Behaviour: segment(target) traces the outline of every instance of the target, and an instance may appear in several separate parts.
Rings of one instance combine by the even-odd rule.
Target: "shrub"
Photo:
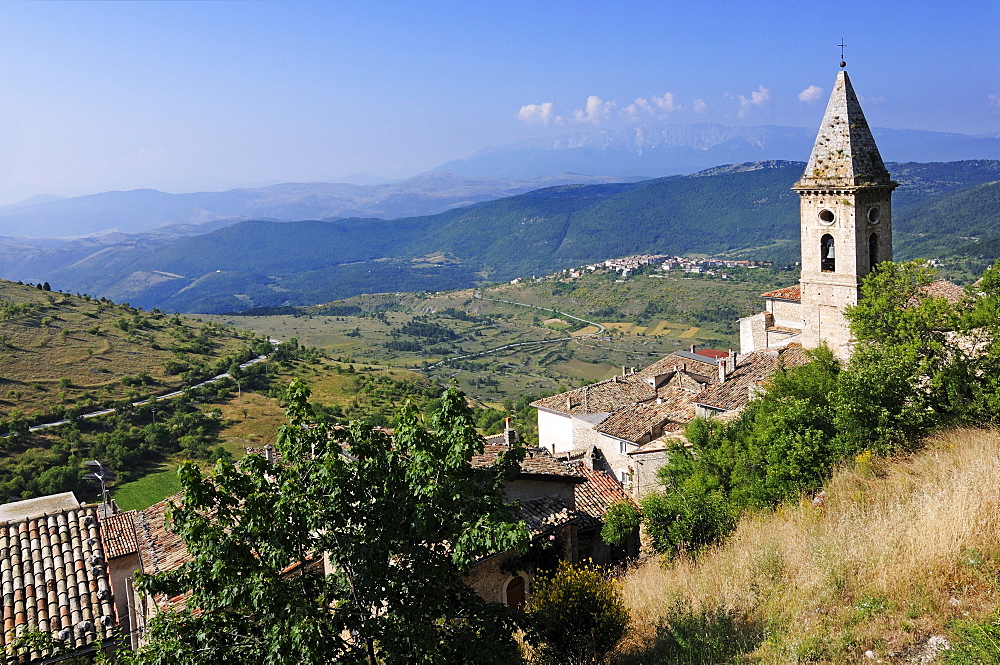
[[[735,526],[736,521],[734,512],[722,493],[710,480],[699,474],[685,480],[676,487],[647,495],[642,501],[643,515],[655,549],[671,558],[682,552],[693,554],[702,548],[720,540],[730,533]]]
[[[639,526],[641,516],[635,504],[629,501],[622,501],[611,506],[604,517],[604,525],[601,532],[602,539],[608,544],[618,544]]]
[[[554,574],[537,578],[532,591],[532,597],[527,609],[528,619],[527,641],[534,647],[539,662],[570,665],[587,665],[605,662],[626,634],[630,622],[630,618],[617,583],[591,568],[562,563]]]

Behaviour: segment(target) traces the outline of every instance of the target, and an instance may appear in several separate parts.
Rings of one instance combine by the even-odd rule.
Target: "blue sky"
[[[1000,135],[1000,4],[976,1],[790,2],[466,2],[7,2],[0,5],[0,205],[43,193],[70,195],[144,187],[173,191],[209,190],[286,181],[330,181],[364,171],[392,178],[410,176],[485,147],[533,137],[642,120],[817,126],[837,69],[840,38],[846,39],[848,68],[872,126]]]

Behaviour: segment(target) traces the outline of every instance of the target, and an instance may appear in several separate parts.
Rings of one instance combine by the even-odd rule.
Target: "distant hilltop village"
[[[727,274],[718,269],[749,268],[760,268],[773,266],[771,261],[754,261],[719,258],[701,258],[665,255],[632,255],[624,257],[609,259],[575,268],[569,268],[534,280],[565,278],[576,279],[588,272],[606,271],[618,273],[624,278],[643,267],[659,265],[664,272],[677,271],[694,274],[703,274],[728,278]],[[516,284],[523,282],[524,278],[515,278],[509,283]]]
[[[740,320],[740,351],[679,350],[640,370],[624,368],[620,376],[535,401],[540,446],[555,456],[608,472],[635,498],[654,487],[656,472],[665,462],[670,446],[686,444],[682,428],[695,417],[731,417],[742,409],[776,370],[808,362],[805,350],[827,345],[841,361],[850,357],[853,342],[844,309],[859,302],[861,282],[880,262],[892,260],[892,191],[898,186],[889,176],[846,71],[839,72],[803,176],[792,188],[800,197],[801,270],[800,284],[763,294],[764,311]],[[611,269],[625,276],[640,266],[661,262],[664,269],[703,272],[717,268],[758,267],[754,262],[657,256],[636,256],[610,260],[567,273],[571,277],[585,270]],[[932,285],[937,294],[957,299],[962,289],[941,281]]]

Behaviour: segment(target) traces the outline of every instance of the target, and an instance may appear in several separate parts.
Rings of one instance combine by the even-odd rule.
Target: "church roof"
[[[802,179],[796,184],[795,188],[834,187],[850,187],[868,185],[893,185],[846,71],[839,71],[838,75],[810,157]]]
[[[765,298],[801,301],[800,285],[797,284],[792,286],[786,287],[765,293],[761,294],[761,297]]]

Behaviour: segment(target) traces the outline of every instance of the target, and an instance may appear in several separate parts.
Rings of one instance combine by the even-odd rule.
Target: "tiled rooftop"
[[[604,471],[587,469],[581,465],[581,471],[589,480],[576,488],[576,503],[577,511],[589,517],[591,523],[602,523],[605,515],[611,506],[621,502],[635,503],[635,501],[611,475]]]
[[[555,497],[549,496],[521,502],[521,514],[532,538],[539,536],[573,520],[577,517],[564,502]]]
[[[739,409],[749,401],[750,386],[757,384],[771,375],[779,366],[790,367],[808,363],[808,357],[799,343],[792,343],[779,350],[758,351],[748,354],[732,373],[727,376],[724,383],[718,383],[708,388],[695,399],[697,403],[716,408],[727,410]]]
[[[582,482],[582,476],[577,469],[569,467],[553,457],[548,451],[538,448],[527,448],[524,460],[521,463],[521,474],[533,475],[561,476]],[[490,466],[495,463],[498,457],[508,450],[507,445],[487,444],[482,454],[473,456],[472,467]]]
[[[958,302],[964,297],[965,293],[964,288],[953,283],[947,280],[937,280],[919,289],[921,294],[933,297],[943,297],[950,303],[954,303]]]
[[[669,388],[659,391],[670,397],[661,403],[651,402],[627,406],[615,412],[595,429],[599,432],[620,439],[637,443],[645,437],[654,438],[659,435],[665,422],[678,419],[684,422],[694,417],[693,401],[695,394],[685,390],[676,388]]]
[[[623,377],[616,377],[535,401],[532,405],[543,409],[574,415],[612,412],[623,406],[649,400],[655,397],[655,390],[636,374]]]
[[[101,520],[101,529],[106,556],[108,560],[122,556],[137,553],[138,549],[134,519],[137,511],[127,511],[107,516]]]
[[[0,590],[3,602],[3,628],[0,634],[0,648],[8,649],[18,634],[27,629],[37,629],[49,634],[74,650],[112,638],[116,622],[110,585],[100,538],[97,509],[93,507],[79,507],[53,514],[0,524]],[[31,662],[41,660],[45,654],[33,652]]]
[[[655,362],[635,374],[639,377],[644,379],[662,375],[672,372],[676,368],[687,373],[698,375],[712,381],[718,372],[718,365],[717,360],[700,354],[683,351],[676,351]]]
[[[177,494],[136,513],[135,518],[139,553],[143,574],[154,574],[174,570],[188,560],[189,554],[180,537],[166,528],[165,513],[169,505],[180,502],[181,495]]]
[[[797,301],[801,301],[800,285],[797,284],[792,286],[786,287],[761,294],[761,297],[766,298],[779,299]]]
[[[637,455],[641,455],[666,451],[674,445],[679,444],[683,446],[691,446],[684,435],[684,430],[683,426],[675,424],[670,424],[664,428],[664,433],[659,437],[627,453],[630,456]]]

